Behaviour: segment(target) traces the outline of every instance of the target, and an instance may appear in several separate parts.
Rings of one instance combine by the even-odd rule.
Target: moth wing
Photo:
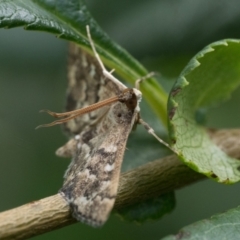
[[[69,49],[68,72],[68,81],[67,98],[66,111],[70,111],[82,108],[93,104],[102,100],[107,99],[113,96],[116,96],[122,92],[126,88],[120,83],[114,82],[104,77],[102,70],[100,66],[95,57],[80,49],[78,45],[71,43]],[[70,136],[74,136],[83,130],[85,126],[91,125],[95,122],[99,120],[106,111],[109,106],[90,112],[74,119],[64,124],[64,129]]]
[[[83,50],[77,45],[71,42],[69,47],[68,70],[68,82],[66,107],[66,111],[71,111],[85,107],[95,103],[102,100],[115,96],[119,94],[125,89],[121,83],[114,82],[108,79],[103,75],[102,70],[99,64],[94,56],[92,56]],[[75,118],[63,124],[64,131],[68,134],[71,138],[65,145],[59,148],[56,152],[57,155],[61,157],[72,157],[76,154],[76,149],[77,141],[74,136],[81,132],[86,131],[85,128],[89,130],[89,128],[101,120],[101,119],[108,110],[110,106],[105,106],[94,111]]]
[[[73,212],[73,216],[78,220],[94,226],[101,226],[107,219],[113,207],[117,192],[118,185],[122,161],[128,136],[137,117],[137,112],[128,109],[124,103],[117,102],[113,104],[99,122],[93,126],[84,129],[80,134],[75,137],[77,144],[77,153],[74,157],[65,175],[65,180],[62,188],[60,191],[71,206]]]
[[[127,108],[125,104],[117,102],[72,120],[64,124],[65,131],[72,137],[67,144],[57,150],[57,155],[68,157],[73,156],[72,161],[64,177],[64,183],[60,192],[69,203],[71,207],[74,217],[78,220],[94,226],[100,226],[106,221],[113,206],[117,192],[118,184],[122,161],[128,136],[136,119],[137,113]],[[121,84],[105,78],[99,65],[95,58],[82,50],[77,45],[71,44],[70,47],[68,77],[67,102],[66,110],[70,111],[84,107],[113,96],[119,95],[126,88]]]

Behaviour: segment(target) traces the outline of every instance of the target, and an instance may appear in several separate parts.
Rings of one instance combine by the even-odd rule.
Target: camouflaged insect
[[[140,91],[136,89],[129,89],[119,81],[113,81],[105,77],[102,70],[96,58],[81,50],[77,45],[71,44],[70,48],[68,78],[67,103],[66,110],[70,111],[88,106],[95,103],[114,96],[119,96],[119,101],[110,104],[76,118],[64,124],[64,129],[71,137],[68,143],[57,150],[57,156],[72,157],[72,161],[65,174],[63,187],[59,191],[70,205],[74,217],[78,220],[94,226],[100,226],[105,223],[113,207],[117,193],[121,167],[122,162],[127,140],[134,124],[138,121],[139,115],[139,104],[142,95]]]

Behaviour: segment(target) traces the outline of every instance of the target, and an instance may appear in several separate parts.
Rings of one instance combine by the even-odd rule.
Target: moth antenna
[[[39,111],[40,113],[44,113],[44,112],[56,118],[66,117],[71,114],[71,112],[59,113],[53,112],[49,110],[45,109]]]
[[[67,122],[72,119],[77,118],[75,117],[79,116],[79,114],[74,114],[76,115],[71,115],[68,117],[54,121],[52,123],[40,125],[35,128],[36,129],[38,129],[44,127],[49,127],[60,124]]]
[[[52,112],[52,111],[44,109],[45,110],[40,110],[40,113],[45,112],[52,116],[56,118],[67,117],[72,115],[79,116],[95,110],[111,103],[115,102],[119,100],[119,96],[115,96],[98,102],[83,108],[67,112],[61,113]]]
[[[162,144],[168,148],[172,151],[177,154],[177,153],[171,146],[156,135],[154,131],[149,125],[149,124],[144,121],[144,120],[140,118],[138,121],[138,122],[144,126],[144,127],[148,132],[150,134],[156,138],[154,139],[156,139]]]
[[[119,96],[115,96],[98,102],[86,107],[68,112],[62,113],[57,113],[47,110],[42,110],[39,112],[45,112],[54,117],[57,118],[65,117],[65,118],[58,120],[55,121],[49,124],[39,125],[41,126],[36,127],[36,129],[43,127],[50,127],[55,125],[64,123],[70,120],[82,115],[98,109],[104,106],[111,104],[111,103],[119,101]]]
[[[135,88],[139,90],[140,88],[140,83],[145,80],[157,75],[159,75],[159,73],[155,72],[151,72],[146,75],[140,78],[135,81]]]
[[[106,69],[99,55],[96,50],[95,46],[90,33],[90,29],[88,25],[86,27],[88,39],[89,39],[89,42],[96,58],[102,69],[102,72],[105,77],[113,81],[115,84],[120,85],[124,88],[128,88],[123,84],[116,78],[112,75],[112,72],[115,70],[110,71],[110,72],[106,70]]]

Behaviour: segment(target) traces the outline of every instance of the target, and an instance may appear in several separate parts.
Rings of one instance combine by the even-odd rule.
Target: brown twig
[[[179,161],[175,155],[172,155],[149,163],[121,175],[120,184],[118,194],[114,208],[118,209],[146,199],[152,197],[180,188],[204,178],[204,176],[190,169]],[[24,239],[54,230],[76,222],[71,216],[70,209],[66,201],[62,198],[60,194],[52,196],[0,213],[0,239],[3,240]],[[220,131],[209,131],[209,134],[214,142],[232,157],[240,158],[240,130],[222,130]]]

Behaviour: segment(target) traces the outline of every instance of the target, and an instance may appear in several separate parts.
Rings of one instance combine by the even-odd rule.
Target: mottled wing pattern
[[[81,49],[75,44],[71,43],[69,48],[68,71],[68,83],[67,94],[66,111],[70,111],[88,106],[95,103],[113,96],[120,94],[124,89],[121,84],[117,85],[110,80],[105,78],[99,65],[96,59]],[[86,126],[88,128],[98,122],[104,114],[108,110],[109,106],[105,106],[95,111],[90,112],[79,117],[74,118],[73,120],[69,121],[63,125],[65,132],[71,137],[76,135],[83,131]],[[65,157],[71,157],[76,154],[76,145],[77,141],[73,137],[66,145],[58,149],[56,153],[58,156]]]
[[[73,138],[64,146],[57,151],[58,155],[74,157],[64,177],[65,178],[63,186],[59,191],[69,203],[71,207],[74,217],[78,220],[94,226],[101,226],[107,219],[110,212],[113,207],[117,191],[122,161],[128,136],[136,119],[138,113],[134,110],[130,110],[124,103],[116,102],[108,106],[101,108],[95,111],[77,118],[65,124],[65,128],[67,132],[73,135]],[[124,89],[121,84],[119,86],[111,81],[104,78],[98,64],[94,58],[81,50],[77,47],[72,45],[70,53],[69,70],[69,83],[67,97],[67,111],[87,106],[96,102],[120,94]]]
[[[66,110],[69,111],[82,108],[90,105],[113,96],[118,95],[127,87],[123,88],[122,84],[117,85],[110,80],[105,78],[99,65],[95,57],[90,55],[84,51],[74,44],[70,44],[69,56],[68,69],[68,82],[67,99],[67,103]],[[74,134],[77,133],[83,129],[83,127],[90,124],[100,117],[99,111],[101,112],[105,110],[99,109],[98,111],[94,111],[66,123],[65,127],[67,131]]]

